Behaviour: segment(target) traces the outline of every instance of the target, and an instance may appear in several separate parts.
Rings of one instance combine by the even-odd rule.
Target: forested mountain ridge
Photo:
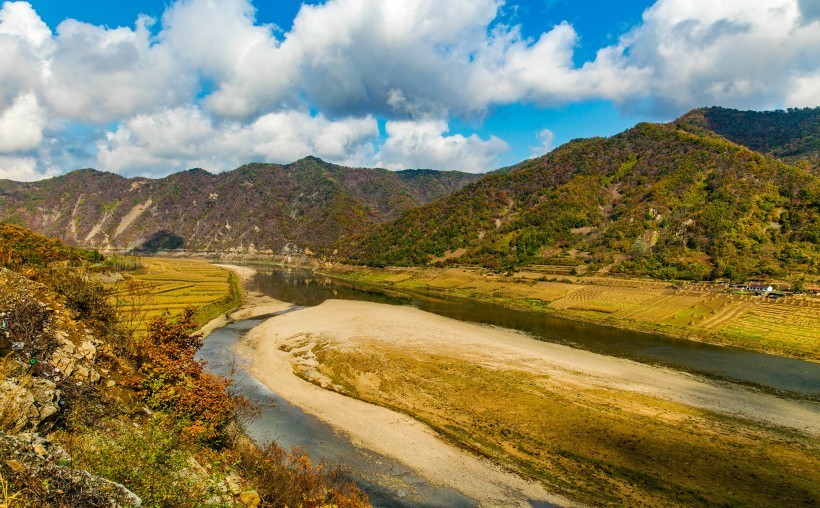
[[[523,162],[506,173],[491,174],[445,198],[404,212],[397,218],[340,245],[339,251],[348,262],[375,265],[473,264],[499,268],[521,267],[533,264],[572,267],[589,272],[619,272],[665,278],[740,278],[818,273],[820,234],[820,181],[806,169],[795,167],[731,142],[711,132],[699,130],[686,122],[663,124],[642,123],[614,137],[575,140],[542,157]]]
[[[177,173],[161,179],[132,178],[86,169],[42,181],[27,183],[0,181],[0,220],[22,225],[72,244],[98,248],[135,249],[149,251],[176,249],[222,252],[231,251],[271,253],[314,251],[324,249],[345,234],[357,233],[368,225],[394,217],[402,211],[445,195],[481,177],[467,173],[414,170],[395,172],[379,169],[346,168],[308,157],[288,165],[248,164],[233,171],[215,175],[199,169]]]
[[[787,110],[767,111],[742,111],[719,107],[697,108],[675,121],[680,127],[692,126],[708,130],[718,134],[733,142],[759,152],[771,154],[791,164],[807,167],[817,174],[820,169],[820,107],[810,108],[792,108]]]

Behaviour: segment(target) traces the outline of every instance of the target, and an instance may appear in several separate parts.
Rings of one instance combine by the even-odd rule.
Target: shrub
[[[303,453],[297,449],[287,452],[272,442],[261,449],[245,439],[235,443],[232,451],[236,459],[235,463],[239,473],[254,484],[265,506],[334,506],[340,508],[356,508],[370,506],[366,494],[361,491],[351,481],[346,481],[341,470],[323,463],[315,464]]]
[[[226,437],[224,431],[226,427],[235,417],[239,399],[228,394],[226,390],[230,383],[225,379],[205,373],[201,362],[193,358],[201,343],[201,336],[193,332],[198,326],[195,317],[195,309],[188,307],[175,323],[163,317],[152,320],[148,326],[148,332],[142,344],[138,361],[142,378],[138,384],[141,395],[151,408],[172,413],[186,421],[185,430],[191,438],[215,446],[221,445]]]

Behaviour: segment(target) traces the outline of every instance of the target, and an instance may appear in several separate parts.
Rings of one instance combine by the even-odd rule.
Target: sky
[[[484,172],[540,155],[574,138],[613,135],[641,121],[667,122],[696,107],[715,106],[761,110],[820,106],[820,0],[401,0],[334,0],[303,2],[289,0],[5,1],[0,8],[0,178],[31,182],[87,166],[128,176],[160,177],[195,166],[220,173],[250,162],[288,163],[310,155],[339,164],[393,169],[422,168]]]

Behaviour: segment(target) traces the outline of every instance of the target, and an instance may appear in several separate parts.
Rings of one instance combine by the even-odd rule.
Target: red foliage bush
[[[225,427],[235,418],[237,409],[241,403],[240,399],[227,393],[230,381],[204,372],[202,362],[195,360],[194,356],[201,343],[201,335],[193,332],[198,327],[195,317],[195,309],[187,308],[176,322],[169,322],[167,318],[156,318],[148,324],[148,331],[139,353],[139,371],[142,376],[138,384],[138,390],[148,405],[153,409],[172,412],[186,421],[185,429],[190,438],[214,446],[222,444],[225,438]]]

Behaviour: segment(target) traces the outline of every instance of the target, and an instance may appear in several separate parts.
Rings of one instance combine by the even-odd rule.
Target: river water
[[[693,372],[712,378],[754,386],[788,396],[820,400],[820,364],[662,336],[628,331],[509,309],[498,305],[460,300],[449,300],[385,292],[361,287],[299,269],[274,269],[257,273],[248,288],[297,306],[285,312],[297,312],[306,306],[315,306],[328,299],[348,299],[396,305],[406,305],[451,318],[520,330],[538,339],[562,344],[603,354]],[[232,390],[247,397],[262,408],[261,413],[250,422],[247,429],[250,436],[261,444],[274,440],[283,448],[300,447],[315,461],[321,460],[350,469],[348,476],[366,491],[375,506],[394,507],[424,506],[435,507],[471,507],[477,503],[454,490],[433,485],[396,460],[357,447],[343,434],[284,400],[247,373],[248,356],[237,346],[246,332],[270,316],[265,316],[232,323],[211,333],[198,353],[198,358],[207,361],[207,371],[233,379]],[[550,506],[532,501],[533,506]]]
[[[359,300],[396,305],[409,305],[428,312],[459,320],[487,324],[522,331],[540,340],[562,344],[598,353],[691,372],[711,378],[750,385],[789,396],[820,400],[820,364],[729,347],[707,344],[654,334],[636,332],[511,309],[499,305],[465,300],[449,300],[378,291],[361,287],[304,270],[292,269],[277,269],[257,274],[250,288],[282,301],[305,306],[315,306],[328,299]]]
[[[274,393],[248,373],[249,357],[237,352],[237,346],[244,334],[271,315],[232,323],[211,333],[197,354],[197,359],[205,360],[208,372],[232,379],[231,391],[244,396],[261,409],[246,426],[246,433],[259,444],[263,445],[273,440],[281,447],[287,449],[297,447],[306,452],[316,464],[321,460],[346,470],[345,476],[355,482],[367,493],[372,504],[379,507],[398,508],[421,506],[426,507],[474,507],[477,503],[454,490],[435,486],[396,460],[356,446],[346,436],[315,417],[305,413]]]

